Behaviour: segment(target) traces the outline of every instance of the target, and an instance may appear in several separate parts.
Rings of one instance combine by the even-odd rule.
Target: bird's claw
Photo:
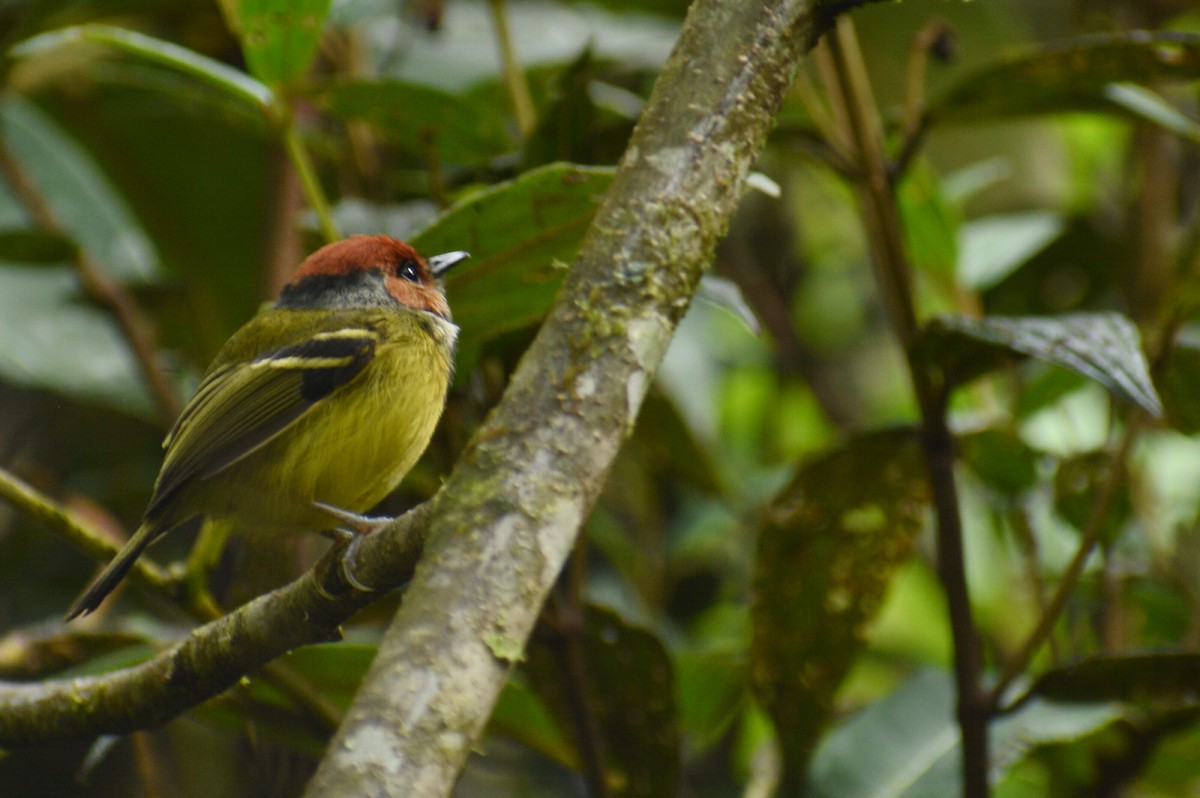
[[[390,525],[395,519],[384,516],[366,516],[350,512],[338,507],[314,500],[313,507],[341,522],[342,526],[327,529],[322,533],[334,540],[335,544],[345,545],[345,549],[341,556],[341,568],[343,576],[352,587],[362,592],[376,592],[374,588],[366,584],[355,575],[355,564],[359,547],[366,536]]]

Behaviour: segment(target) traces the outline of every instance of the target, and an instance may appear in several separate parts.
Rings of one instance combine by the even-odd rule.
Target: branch
[[[123,733],[155,726],[235,685],[239,679],[293,648],[338,637],[338,626],[365,605],[407,580],[424,540],[430,510],[428,502],[413,509],[388,528],[365,538],[359,548],[354,575],[380,590],[371,594],[355,591],[346,583],[339,566],[340,549],[335,549],[304,576],[286,586],[258,598],[231,613],[192,632],[187,639],[138,666],[103,675],[30,684],[0,683],[0,747],[11,748],[57,739]]]
[[[831,82],[851,139],[855,145],[862,174],[856,185],[870,247],[875,276],[897,338],[904,350],[921,417],[921,443],[937,521],[937,569],[946,595],[953,642],[958,724],[961,731],[963,794],[969,798],[988,796],[988,726],[990,702],[982,686],[983,664],[982,643],[973,618],[966,575],[962,527],[954,469],[955,440],[946,420],[946,388],[938,383],[925,365],[914,356],[913,347],[919,331],[911,283],[912,271],[905,251],[903,230],[884,147],[883,132],[852,23],[843,18],[830,40]]]
[[[4,499],[16,509],[60,535],[98,562],[108,562],[120,548],[96,530],[80,522],[65,509],[6,469],[0,468],[0,499]],[[171,594],[174,581],[168,573],[145,558],[138,558],[131,571],[140,580],[165,593]]]
[[[696,1],[553,309],[513,376],[503,401],[477,432],[435,502],[429,542],[410,589],[344,722],[307,790],[309,796],[371,795],[442,796],[448,794],[531,630],[539,612],[629,430],[669,342],[739,198],[746,175],[762,146],[800,55],[826,20],[821,7],[799,0],[740,3]]]

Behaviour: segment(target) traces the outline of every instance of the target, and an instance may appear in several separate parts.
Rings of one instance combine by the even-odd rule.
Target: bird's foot
[[[367,516],[350,512],[338,507],[314,500],[313,506],[338,521],[340,525],[321,532],[338,544],[344,545],[345,549],[341,556],[341,568],[343,576],[350,585],[361,592],[376,592],[375,588],[368,585],[358,578],[355,574],[358,548],[366,537],[390,525],[396,519],[385,516]]]

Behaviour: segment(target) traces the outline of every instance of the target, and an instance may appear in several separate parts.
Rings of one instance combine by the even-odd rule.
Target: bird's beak
[[[428,267],[433,276],[440,279],[450,268],[470,257],[469,253],[462,251],[454,251],[430,257],[427,260]]]

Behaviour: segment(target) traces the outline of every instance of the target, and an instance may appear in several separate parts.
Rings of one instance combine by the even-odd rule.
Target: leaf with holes
[[[782,749],[787,780],[793,788],[802,776],[822,728],[832,716],[834,695],[860,649],[865,627],[879,609],[895,568],[908,557],[917,532],[922,528],[927,502],[927,487],[915,437],[909,429],[871,434],[854,440],[845,447],[804,466],[773,503],[760,533],[754,578],[752,669],[754,690],[775,724]]]

